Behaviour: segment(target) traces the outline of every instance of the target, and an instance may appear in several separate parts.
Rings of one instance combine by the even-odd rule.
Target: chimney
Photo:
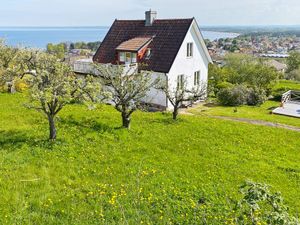
[[[145,21],[145,26],[152,26],[153,23],[157,16],[157,12],[156,11],[152,11],[150,8],[150,10],[145,12],[145,17],[146,23]]]

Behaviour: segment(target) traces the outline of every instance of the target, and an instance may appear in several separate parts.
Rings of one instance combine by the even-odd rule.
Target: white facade
[[[200,71],[200,84],[207,86],[208,76],[208,66],[212,61],[210,57],[202,36],[197,24],[195,20],[194,20],[180,48],[178,53],[168,74],[161,74],[161,76],[167,78],[169,83],[168,84],[171,90],[177,88],[177,80],[179,75],[183,75],[187,85],[187,89],[192,89],[194,86],[194,76],[195,72]],[[149,97],[147,102],[155,104],[160,105],[168,109],[172,109],[172,105],[166,98],[165,94],[161,91],[157,90],[153,88],[149,94]],[[188,47],[188,43],[193,43],[192,56],[188,57],[188,53],[187,49]]]
[[[163,108],[167,108],[167,98],[164,92],[153,87],[152,87],[147,94],[147,95],[143,100],[144,102],[152,104],[157,106],[161,106]],[[156,79],[160,79],[158,80],[163,83],[164,82],[168,79],[167,78],[166,74],[163,73],[153,72],[151,76],[152,76],[152,81],[155,81]]]

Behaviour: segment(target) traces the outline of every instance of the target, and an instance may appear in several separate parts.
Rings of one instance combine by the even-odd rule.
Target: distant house
[[[267,66],[268,64],[269,66],[274,68],[279,72],[285,73],[286,69],[287,69],[287,65],[283,63],[279,62],[275,60],[270,60],[266,62]]]
[[[143,64],[143,69],[153,72],[152,76],[167,80],[169,87],[176,87],[184,78],[187,82],[187,86],[191,88],[202,83],[206,84],[208,79],[208,66],[212,61],[195,18],[183,19],[157,19],[157,12],[147,10],[145,20],[115,20],[108,33],[93,58],[93,61],[102,64],[120,64],[125,66],[129,66]],[[165,94],[161,91],[153,88],[144,101],[165,109],[172,107],[168,101]]]

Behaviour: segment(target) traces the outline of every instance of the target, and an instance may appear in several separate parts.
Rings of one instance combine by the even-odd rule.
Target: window
[[[125,52],[119,52],[119,62],[132,63],[137,63],[137,53]]]
[[[151,56],[151,50],[152,49],[148,48],[146,54],[146,59],[149,59]]]
[[[125,53],[124,52],[120,52],[119,55],[119,61],[121,62],[125,62]]]
[[[187,43],[187,57],[192,57],[193,55],[193,43]]]
[[[131,59],[132,57],[131,61],[132,63],[136,63],[137,61],[137,54],[135,53],[131,53]]]
[[[200,85],[200,71],[196,71],[194,74],[194,84],[195,86]]]
[[[179,89],[183,89],[184,87],[184,75],[179,75],[177,78],[177,88]]]
[[[125,62],[127,63],[131,63],[131,53],[130,52],[126,52],[125,55]]]

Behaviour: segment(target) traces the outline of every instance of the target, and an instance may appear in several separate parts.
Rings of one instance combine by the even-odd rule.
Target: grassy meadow
[[[267,101],[260,106],[250,106],[246,105],[235,107],[226,106],[222,106],[216,103],[217,99],[212,99],[212,103],[202,104],[196,107],[189,109],[188,111],[196,115],[209,116],[219,116],[239,118],[243,118],[255,120],[260,120],[270,122],[277,123],[299,127],[300,127],[300,118],[295,118],[279,115],[272,114],[272,112],[275,108],[280,107],[280,101],[271,100]],[[286,80],[280,80],[273,88],[273,92],[280,96],[285,92],[289,90],[300,90],[300,83],[296,81]]]
[[[104,105],[93,111],[82,105],[69,105],[61,111],[57,124],[58,140],[54,143],[47,141],[48,133],[47,119],[41,114],[22,106],[27,101],[23,94],[0,94],[0,224],[206,224],[231,224],[236,215],[233,206],[240,198],[239,187],[245,180],[266,183],[272,186],[272,191],[280,191],[292,213],[296,215],[300,210],[300,153],[300,133],[283,129],[253,125],[210,118],[205,116],[181,116],[179,121],[173,122],[169,113],[150,113],[138,112],[133,114],[132,129],[128,131],[120,128],[121,122],[120,115],[112,107]],[[289,124],[299,124],[294,121]]]
[[[236,107],[222,106],[215,104],[202,104],[194,108],[189,109],[188,111],[194,114],[198,115],[217,116],[221,116],[239,118],[243,118],[256,120],[260,120],[270,122],[283,124],[300,127],[300,119],[298,118],[289,117],[280,115],[272,114],[272,111],[276,108],[280,106],[280,102],[276,101],[270,101],[267,101],[260,106],[249,106],[245,105]]]

